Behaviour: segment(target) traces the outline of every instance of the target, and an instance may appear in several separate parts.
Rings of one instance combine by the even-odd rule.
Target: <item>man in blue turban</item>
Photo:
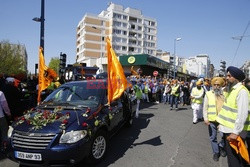
[[[240,136],[244,141],[246,137],[248,131],[250,131],[250,126],[247,120],[249,120],[248,107],[249,100],[248,98],[249,94],[248,89],[241,83],[245,79],[245,75],[243,71],[236,67],[231,66],[227,68],[227,76],[226,78],[227,82],[225,99],[222,108],[217,117],[216,120],[219,124],[219,131],[224,134],[225,144],[225,149],[227,154],[228,166],[244,166],[245,162],[236,152],[230,145],[230,142],[236,141],[236,139]]]

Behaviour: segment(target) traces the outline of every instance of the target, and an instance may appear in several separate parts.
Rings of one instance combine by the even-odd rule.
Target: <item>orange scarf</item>
[[[231,147],[235,150],[238,155],[239,152],[241,156],[249,165],[250,163],[248,151],[245,144],[239,135],[236,140],[232,141],[229,142]]]

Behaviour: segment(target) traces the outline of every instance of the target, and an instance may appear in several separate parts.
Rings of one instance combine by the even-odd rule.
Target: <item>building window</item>
[[[121,34],[121,30],[113,29],[113,33],[116,34]]]
[[[113,21],[113,25],[116,26],[121,27],[121,22]]]
[[[113,13],[113,18],[116,18],[121,19],[121,14]]]
[[[117,37],[115,37],[113,38],[115,42],[121,42],[121,38]]]
[[[127,16],[125,15],[123,15],[123,20],[127,20]]]
[[[123,23],[123,27],[127,28],[127,23]]]
[[[131,24],[130,27],[131,29],[135,29],[135,25]]]
[[[122,51],[126,51],[127,49],[127,47],[123,46],[122,47]]]
[[[127,43],[127,39],[126,38],[122,38],[122,43]]]
[[[134,51],[134,47],[129,47],[129,52],[133,52]]]

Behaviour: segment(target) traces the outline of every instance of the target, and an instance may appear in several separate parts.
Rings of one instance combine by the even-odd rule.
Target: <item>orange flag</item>
[[[107,60],[108,72],[107,70],[108,78],[108,104],[114,100],[118,99],[126,89],[128,85],[127,80],[125,76],[123,68],[120,63],[113,49],[112,49],[110,40],[107,36],[106,42],[107,40],[107,56],[108,62]]]
[[[131,74],[134,75],[138,75],[138,74],[133,68],[133,66],[131,66]]]
[[[236,140],[232,141],[229,142],[231,147],[235,150],[238,155],[239,152],[241,156],[249,165],[250,163],[248,151],[245,144],[244,143],[240,136],[238,136]]]
[[[39,50],[39,68],[38,89],[38,93],[37,102],[40,103],[41,99],[41,92],[44,90],[50,85],[51,81],[51,80],[46,77],[47,76],[47,72],[48,68],[45,64],[45,62],[44,57],[42,52],[43,48],[40,47]]]

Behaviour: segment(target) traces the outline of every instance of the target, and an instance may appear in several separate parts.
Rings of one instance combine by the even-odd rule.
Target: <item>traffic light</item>
[[[65,54],[60,53],[60,63],[59,72],[59,76],[62,76],[64,74],[66,65],[66,59],[67,55],[64,53]]]
[[[64,53],[63,55],[61,52],[60,57],[60,68],[65,68],[66,66],[66,59],[67,55]]]
[[[168,69],[167,74],[169,78],[173,78],[174,74],[174,73],[173,69]]]

